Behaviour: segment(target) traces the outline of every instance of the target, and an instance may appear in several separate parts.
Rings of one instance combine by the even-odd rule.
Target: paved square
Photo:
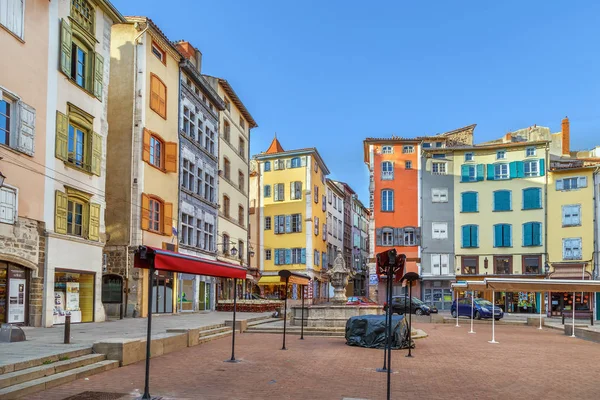
[[[393,351],[392,399],[444,399],[463,398],[486,399],[597,399],[600,394],[600,345],[564,335],[560,331],[547,329],[540,331],[533,327],[497,326],[496,337],[500,344],[490,344],[491,325],[476,325],[477,334],[468,334],[469,327],[466,320],[460,328],[447,324],[419,324],[430,336],[417,342],[413,359],[405,359],[406,350]],[[236,336],[237,356],[244,361],[237,364],[223,363],[230,355],[231,340],[226,338],[152,359],[151,394],[169,399],[331,399],[356,398],[373,400],[385,398],[386,374],[374,372],[382,363],[383,351],[349,347],[342,338],[307,337],[303,342],[296,336],[287,336],[287,351],[281,351],[281,336],[269,334],[246,334]],[[140,362],[51,389],[27,399],[62,399],[86,391],[100,391],[139,394],[144,385],[144,363]]]

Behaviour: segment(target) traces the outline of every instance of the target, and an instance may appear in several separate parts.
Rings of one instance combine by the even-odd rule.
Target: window
[[[274,185],[274,201],[284,201],[284,185],[283,183],[279,183]]]
[[[536,155],[536,148],[534,147],[529,147],[527,148],[526,149],[526,157],[531,157]]]
[[[389,228],[383,228],[382,233],[382,246],[394,246],[393,229]]]
[[[225,107],[225,109],[228,111],[230,111],[230,102],[228,98],[226,96],[224,99]]]
[[[449,275],[449,254],[431,254],[432,272],[433,275]]]
[[[16,190],[6,186],[7,185],[3,185],[0,189],[0,222],[5,223],[12,224],[17,221],[17,194]]]
[[[213,155],[215,155],[215,141],[214,132],[207,126],[206,125],[205,132],[205,142],[204,147],[206,151]]]
[[[71,77],[75,82],[78,85],[83,88],[90,90],[91,81],[89,78],[91,70],[90,66],[92,61],[88,49],[82,43],[75,39],[72,39],[71,62]]]
[[[461,195],[461,212],[478,212],[478,192],[462,192]]]
[[[6,98],[0,97],[0,144],[3,144],[7,146],[11,145],[10,141],[12,122],[11,122],[13,102]]]
[[[482,181],[484,177],[484,165],[482,164],[474,165],[476,164],[462,164],[461,167],[461,182],[469,182]]]
[[[285,216],[283,215],[276,215],[275,218],[274,223],[275,227],[274,232],[276,234],[283,234],[286,232],[285,227]]]
[[[402,152],[405,154],[409,154],[414,153],[414,146],[410,145],[404,145],[403,148]]]
[[[324,223],[322,227],[322,240],[325,241],[327,240],[327,235],[328,233],[327,228],[327,224]]]
[[[265,260],[269,261],[270,260],[272,259],[272,250],[268,249],[266,250],[265,251]]]
[[[94,25],[95,9],[90,5],[88,1],[84,0],[71,0],[71,10],[70,14],[72,18],[76,21],[86,30],[90,33],[95,36]]]
[[[240,157],[245,160],[246,158],[246,152],[245,148],[246,148],[245,144],[245,140],[240,137],[239,139],[239,143],[238,150]]]
[[[196,142],[201,146],[203,142],[203,132],[204,130],[203,123],[200,117],[198,118],[197,119],[196,132],[191,132],[190,135],[191,138],[195,138]]]
[[[327,189],[327,193],[328,203],[331,204],[332,204],[333,195],[331,190],[329,189]]]
[[[542,246],[542,236],[541,223],[537,222],[529,222],[523,224],[523,246],[527,247],[530,246]]]
[[[448,201],[448,188],[432,188],[432,202],[435,203],[447,203]]]
[[[301,159],[299,157],[295,157],[291,159],[291,168],[297,168],[301,167]]]
[[[243,172],[239,171],[238,174],[238,186],[239,190],[243,193],[245,193],[245,176]]]
[[[244,242],[240,240],[238,240],[238,257],[241,261],[242,260],[245,258],[244,255]]]
[[[314,235],[317,236],[319,235],[319,219],[318,217],[314,217]]]
[[[266,172],[271,171],[271,163],[270,161],[266,161],[264,164],[264,171]]]
[[[154,166],[162,170],[163,162],[163,144],[162,140],[153,135],[150,138],[150,157],[149,162]],[[71,156],[71,127],[70,125],[69,138],[69,153]],[[69,161],[71,161],[71,157],[70,155]],[[78,134],[76,131],[76,135]]]
[[[509,168],[508,164],[503,163],[501,164],[495,164],[494,167],[494,180],[502,180],[509,179]]]
[[[394,176],[393,165],[393,163],[389,161],[383,161],[381,165],[381,179],[384,180],[393,180]]]
[[[493,211],[511,211],[512,207],[511,202],[512,198],[511,191],[507,190],[500,190],[494,192],[494,207]]]
[[[239,206],[238,209],[238,221],[239,225],[244,226],[245,226],[244,219],[244,210],[243,206]]]
[[[433,222],[432,225],[432,238],[435,239],[447,239],[448,237],[448,224],[446,223]]]
[[[225,141],[230,142],[230,135],[231,129],[230,124],[228,121],[224,121],[223,128],[223,137]]]
[[[223,242],[222,245],[223,250],[223,254],[224,254],[228,255],[230,250],[230,238],[228,234],[223,234],[222,238]]]
[[[320,254],[318,250],[315,250],[314,252],[314,256],[313,261],[315,266],[319,266],[320,260]]]
[[[283,160],[275,160],[274,163],[274,170],[281,170],[285,169],[285,161]]]
[[[414,228],[404,228],[404,246],[413,246],[417,244],[416,237],[416,233]]]
[[[294,264],[301,264],[302,262],[302,249],[300,248],[292,248],[291,251],[291,263]]]
[[[383,211],[390,212],[394,211],[394,191],[390,189],[384,189],[381,193],[381,203],[382,201],[381,210]]]
[[[463,257],[465,256],[461,257],[462,265],[462,274],[465,275],[475,275],[477,274],[478,266],[478,257]]]
[[[433,162],[432,165],[432,173],[435,174],[444,175],[447,173],[446,170],[446,163],[444,162]]]
[[[245,120],[240,115],[239,120],[239,124],[243,131],[244,129],[245,131]]]
[[[319,200],[319,187],[315,185],[314,188],[314,196],[313,196],[315,204],[318,204]]]
[[[465,162],[469,162],[474,161],[474,153],[470,152],[466,152],[464,156],[464,160]]]
[[[225,157],[223,161],[223,172],[225,179],[230,180],[231,180],[231,164],[229,160]]]
[[[425,148],[431,148],[431,143],[427,142],[423,142],[425,143],[422,143],[422,147]]]
[[[83,236],[84,203],[74,200],[68,200],[67,223],[67,233],[71,235],[79,236]]]
[[[333,217],[333,237],[337,239],[338,238],[337,231],[337,227],[338,221],[337,217]]]
[[[68,151],[68,162],[72,163],[79,167],[83,168],[87,166],[85,162],[87,155],[86,149],[86,145],[87,131],[80,127],[69,123]],[[160,158],[160,147],[158,155]],[[152,156],[152,147],[151,149],[151,158]]]
[[[214,197],[215,189],[215,180],[214,176],[213,176],[206,172],[205,174],[205,178],[204,197],[205,199],[210,202],[214,202],[215,196]]]
[[[541,274],[541,256],[522,256],[523,274]]]
[[[541,188],[528,188],[523,190],[523,209],[525,210],[534,209],[538,209],[542,208],[541,195]]]
[[[202,249],[203,243],[203,224],[202,220],[198,218],[196,221],[196,239],[195,246],[198,248]]]
[[[181,243],[185,245],[193,245],[194,219],[193,217],[187,214],[182,213],[181,217],[182,217],[181,239]]]
[[[441,142],[435,142],[435,147],[438,148],[442,147],[443,145],[443,143]]]
[[[152,53],[164,64],[166,64],[166,53],[154,42],[152,42],[151,49]],[[190,83],[192,82],[188,82],[188,86]]]
[[[167,100],[167,89],[164,83],[155,75],[151,74],[150,84],[151,88],[150,103],[150,108],[163,118],[166,119],[167,117],[167,112],[166,108]]]
[[[494,247],[512,247],[512,225],[508,224],[495,224],[494,227]]]
[[[182,174],[183,178],[182,187],[193,192],[194,188],[194,182],[195,178],[194,173],[195,169],[195,165],[188,160],[184,159],[183,164],[183,169],[182,167],[183,172]]]
[[[264,188],[264,197],[266,198],[271,197],[271,185],[265,185]]]
[[[183,118],[183,130],[185,134],[195,140],[196,130],[195,122],[196,120],[196,116],[188,107],[184,107]]]
[[[161,223],[162,207],[162,203],[156,199],[150,198],[149,203],[149,230],[157,232],[161,232]]]
[[[575,226],[581,226],[581,207],[580,203],[575,205],[566,205],[562,206],[562,227]]]
[[[290,185],[290,199],[293,200],[298,200],[302,198],[302,182],[298,181],[296,182],[292,182]]]
[[[494,256],[494,272],[495,274],[504,275],[511,274],[512,268],[512,256]]]
[[[326,211],[326,196],[324,195],[322,195],[322,202],[321,200],[322,207],[322,211]]]
[[[584,177],[577,177],[561,179],[556,181],[556,190],[573,190],[581,188],[587,187],[587,177],[583,176]]]
[[[391,146],[382,146],[382,154],[393,154],[393,147]]]
[[[225,217],[229,218],[230,216],[230,199],[227,195],[223,195],[223,213]]]
[[[526,161],[522,164],[524,164],[524,176],[527,177],[535,177],[540,175],[539,170],[539,164],[538,160],[532,160],[530,161]]]
[[[408,169],[412,169],[412,162],[410,161],[406,161],[405,164],[405,169],[410,170]]]
[[[201,168],[199,168],[197,169],[196,182],[196,193],[200,196],[202,196],[203,178],[203,172]]]
[[[210,223],[205,222],[204,227],[204,250],[209,251],[214,251],[214,225]]]
[[[478,225],[464,225],[461,227],[462,233],[462,248],[475,248],[479,247],[478,244]]]
[[[563,239],[563,260],[582,260],[582,247],[581,238],[569,238],[567,239]]]
[[[23,38],[24,14],[24,0],[0,0],[0,24],[6,27],[10,31],[20,38]]]
[[[265,217],[265,230],[271,230],[271,217]]]
[[[302,214],[292,214],[291,217],[291,232],[293,233],[297,233],[302,232]]]
[[[499,150],[501,151],[497,151],[496,155],[496,159],[501,160],[506,159],[506,151],[504,150]]]

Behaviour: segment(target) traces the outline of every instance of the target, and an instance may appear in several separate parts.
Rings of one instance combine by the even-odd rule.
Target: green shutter
[[[92,203],[90,204],[89,225],[89,229],[88,240],[99,241],[100,223],[100,216],[101,206],[98,204]]]
[[[539,246],[540,246],[542,241],[541,238],[541,223],[536,222],[532,224],[532,245]]]
[[[483,181],[484,179],[484,164],[478,164],[477,167],[477,181]]]
[[[55,154],[56,158],[64,161],[68,161],[68,120],[66,115],[58,111],[57,110],[56,119],[56,131]]]
[[[503,234],[502,233],[502,225],[500,224],[496,225],[494,225],[494,247],[502,247]]]
[[[494,180],[495,174],[494,164],[487,164],[487,180]]]
[[[545,174],[545,159],[541,158],[540,160],[539,158],[539,166],[540,176],[544,176]]]
[[[464,165],[461,166],[461,182],[468,182],[469,180],[469,165],[464,164]]]
[[[94,132],[93,134],[92,153],[92,158],[91,162],[92,170],[91,172],[99,177],[101,174],[102,148],[102,136]]]
[[[527,223],[523,224],[523,246],[532,246],[533,227],[533,223]]]
[[[470,247],[470,242],[471,244],[470,237],[470,230],[468,225],[466,226],[462,226],[462,246],[463,248],[467,248]]]
[[[509,163],[509,179],[518,178],[517,167],[518,162],[514,161]]]
[[[478,244],[478,226],[476,225],[472,225],[470,229],[471,229],[471,247],[479,247]]]
[[[56,233],[65,234],[67,233],[67,218],[68,198],[66,194],[62,192],[57,190],[55,193],[55,223],[54,230]]]
[[[517,161],[516,164],[517,170],[517,174],[515,175],[519,178],[524,178],[524,162],[520,161]]]
[[[103,81],[103,74],[104,70],[103,63],[103,57],[99,53],[95,53],[95,58],[94,83],[94,93],[95,97],[102,101]]]
[[[61,21],[61,42],[60,67],[62,72],[71,78],[71,63],[72,41],[72,31],[70,26],[64,18]]]

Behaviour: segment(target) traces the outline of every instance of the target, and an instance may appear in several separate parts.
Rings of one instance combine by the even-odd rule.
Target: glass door
[[[206,286],[206,282],[201,281],[199,282],[198,297],[198,311],[202,311],[206,310],[206,304],[207,306],[206,297],[206,291],[207,293]]]

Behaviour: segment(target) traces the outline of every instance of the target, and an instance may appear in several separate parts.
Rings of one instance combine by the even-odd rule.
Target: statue
[[[334,295],[332,299],[333,303],[344,304],[347,302],[347,298],[345,294],[349,279],[355,277],[355,272],[351,268],[347,268],[344,261],[341,250],[337,250],[337,255],[334,261],[333,266],[327,273],[332,286],[334,287]]]

